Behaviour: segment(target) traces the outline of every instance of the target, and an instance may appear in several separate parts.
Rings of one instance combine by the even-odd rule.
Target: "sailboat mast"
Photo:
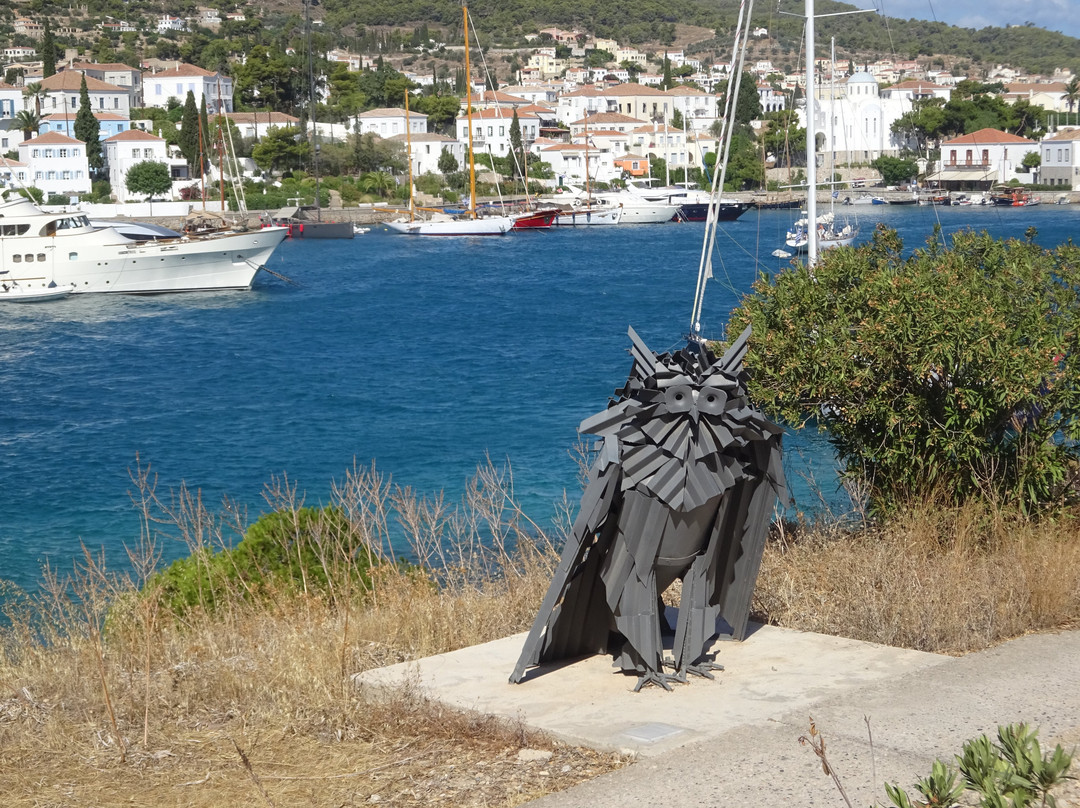
[[[816,58],[814,47],[815,33],[814,0],[806,0],[806,41],[805,48],[807,56],[806,71],[806,139],[807,165],[807,221],[808,237],[807,266],[813,266],[818,261],[817,203],[816,137],[814,132],[815,126],[815,96],[814,75]]]
[[[470,65],[469,46],[468,13],[467,6],[463,3],[465,59],[466,91],[469,152],[470,194],[469,209],[470,217],[476,219],[476,200],[475,163],[473,149],[473,130],[471,100],[472,90]]]
[[[319,154],[319,150],[317,127],[315,119],[315,112],[316,100],[312,48],[311,24],[310,15],[310,7],[312,0],[305,0],[306,41],[309,94],[309,116],[312,127],[313,168],[315,176],[315,203],[317,220],[321,221]]]
[[[407,151],[409,194],[409,207],[410,221],[415,221],[415,216],[414,183],[413,174],[411,146],[411,131],[409,101],[409,90],[406,86],[404,93]]]
[[[589,113],[587,105],[586,107],[586,113],[584,121],[584,142],[585,150],[584,159],[586,192],[587,202],[591,207],[591,189],[590,178],[589,155],[589,140],[588,121]]]

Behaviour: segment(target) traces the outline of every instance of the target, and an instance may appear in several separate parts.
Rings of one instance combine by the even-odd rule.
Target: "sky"
[[[874,8],[891,18],[935,20],[967,28],[979,29],[990,26],[1022,25],[1029,21],[1040,27],[1080,38],[1080,3],[1076,0],[844,0],[860,8]]]

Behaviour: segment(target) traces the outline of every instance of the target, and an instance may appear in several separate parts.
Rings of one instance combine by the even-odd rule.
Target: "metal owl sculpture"
[[[781,461],[781,430],[747,402],[742,364],[750,331],[749,327],[719,359],[702,342],[692,338],[686,348],[670,354],[653,353],[630,328],[633,366],[627,382],[605,410],[583,421],[579,432],[599,436],[598,455],[590,470],[577,517],[555,573],[510,681],[520,682],[531,665],[595,653],[614,653],[616,667],[639,676],[635,691],[650,683],[670,690],[672,681],[685,682],[688,673],[712,678],[710,671],[721,669],[707,654],[722,617],[735,640],[745,636],[751,598],[776,497],[788,499]],[[665,662],[663,632],[669,631],[660,595],[677,580],[683,583],[671,659]]]

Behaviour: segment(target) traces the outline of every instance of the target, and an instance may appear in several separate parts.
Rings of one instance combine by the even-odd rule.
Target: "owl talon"
[[[676,676],[649,671],[640,677],[635,687],[633,692],[638,692],[647,685],[652,684],[660,686],[669,692],[673,690],[670,683],[679,681]]]
[[[725,666],[709,661],[703,661],[698,663],[687,666],[682,672],[685,679],[686,674],[691,674],[711,680],[716,680],[710,671],[723,671]]]

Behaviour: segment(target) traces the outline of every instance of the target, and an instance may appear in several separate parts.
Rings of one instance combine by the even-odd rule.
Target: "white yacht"
[[[72,293],[156,293],[249,288],[256,273],[288,233],[285,227],[269,227],[253,230],[223,230],[206,234],[137,240],[113,226],[92,224],[85,212],[48,213],[26,197],[0,202],[0,279],[27,294],[67,288]]]

